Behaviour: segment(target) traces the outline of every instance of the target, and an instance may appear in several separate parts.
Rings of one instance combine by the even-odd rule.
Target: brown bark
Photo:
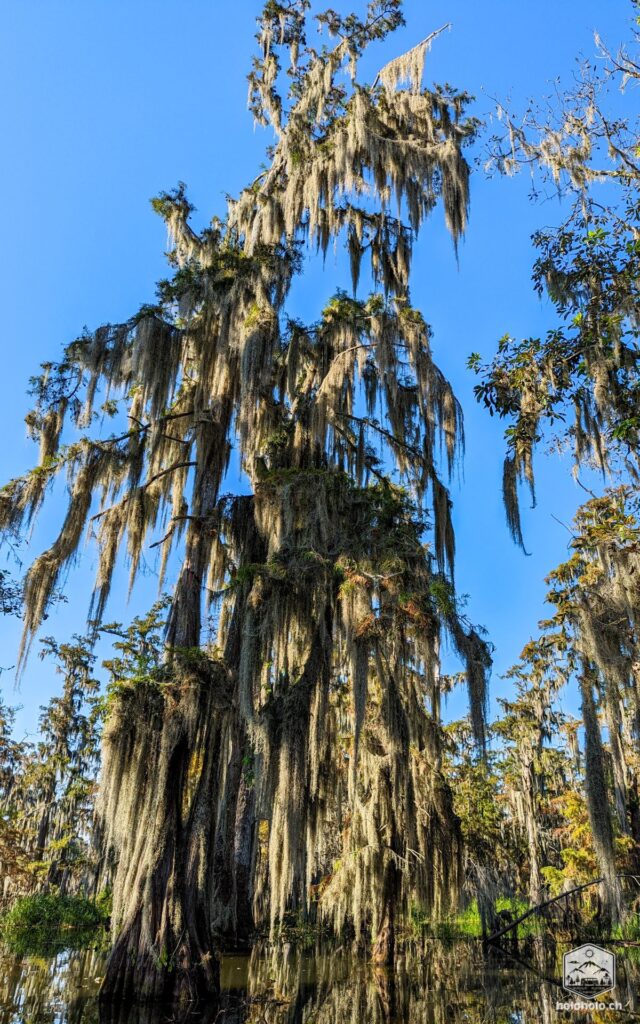
[[[200,998],[217,994],[219,987],[219,972],[208,921],[208,906],[202,906],[207,887],[198,883],[200,860],[196,835],[199,814],[190,813],[188,826],[183,829],[180,817],[182,791],[189,755],[187,744],[181,743],[175,750],[164,781],[165,795],[156,815],[154,841],[156,856],[140,882],[134,912],[128,917],[116,939],[108,963],[101,991],[102,1001],[141,1002],[158,1002],[181,1005]]]
[[[213,852],[213,868],[214,890],[213,907],[215,931],[224,937],[226,943],[232,943],[236,929],[235,887],[233,855],[235,834],[236,812],[242,767],[242,751],[238,734],[239,730],[232,731],[230,756],[227,762],[224,783],[224,792],[221,799]]]
[[[140,839],[121,852],[114,890],[121,908],[119,930],[109,959],[101,993],[102,1001],[145,1002],[159,1001],[171,1006],[217,995],[219,988],[219,967],[215,952],[211,916],[216,826],[215,810],[222,736],[227,724],[224,696],[226,677],[214,665],[209,672],[196,670],[183,678],[173,694],[165,699],[154,761],[145,768],[150,784],[145,819],[136,823]],[[197,778],[193,778],[193,754],[203,757]]]
[[[241,946],[248,945],[254,926],[252,904],[253,900],[252,885],[252,873],[255,826],[255,789],[244,773],[242,774],[237,809],[234,848],[236,907],[236,943]]]
[[[396,941],[396,905],[399,895],[399,872],[395,863],[391,860],[386,866],[382,896],[383,904],[383,911],[379,926],[372,950],[372,961],[379,965],[392,965],[395,959]]]
[[[379,1006],[381,1013],[381,1020],[382,1024],[390,1024],[397,1019],[397,1004],[395,980],[393,972],[382,968],[379,968],[374,971],[374,981],[379,1001]]]

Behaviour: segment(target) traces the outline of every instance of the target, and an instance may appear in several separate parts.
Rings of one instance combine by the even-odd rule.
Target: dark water
[[[317,954],[302,953],[286,946],[273,950],[255,950],[251,957],[225,957],[222,966],[222,1002],[180,1019],[195,1024],[485,1024],[547,1024],[561,1020],[601,1022],[640,1020],[640,949],[610,946],[617,954],[617,987],[599,1000],[620,1002],[622,1009],[558,1010],[555,1002],[576,999],[561,989],[562,955],[567,946],[534,944],[517,950],[518,960],[501,953],[485,953],[480,942],[443,943],[434,940],[398,963],[393,971],[379,970],[338,950]],[[94,951],[76,951],[55,956],[18,958],[0,952],[0,1024],[162,1024],[175,1018],[164,1008],[100,1010],[97,995],[104,966],[104,954]]]

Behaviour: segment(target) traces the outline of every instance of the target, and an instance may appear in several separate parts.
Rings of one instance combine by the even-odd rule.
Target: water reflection
[[[91,1024],[98,1024],[97,995],[105,956],[95,951],[64,952],[51,957],[29,957],[24,959],[0,955],[0,1024]]]
[[[397,963],[393,971],[379,970],[341,950],[302,953],[287,945],[273,949],[255,948],[251,957],[226,957],[222,965],[222,995],[220,1003],[187,1015],[179,1024],[307,1024],[551,1024],[568,1016],[556,1010],[556,1002],[570,999],[559,984],[564,947],[532,940],[528,946],[507,953],[485,952],[479,943],[443,943],[432,941]],[[105,1008],[98,1005],[97,995],[103,968],[103,954],[91,951],[22,960],[0,955],[0,1024],[163,1024],[176,1019],[161,1008]],[[639,1021],[638,988],[640,973],[638,950],[618,948],[618,985],[605,999],[620,1001],[625,1009],[570,1014],[574,1022]]]

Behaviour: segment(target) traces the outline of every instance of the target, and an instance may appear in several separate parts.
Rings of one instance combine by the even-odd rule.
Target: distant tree
[[[499,750],[489,750],[483,757],[478,750],[469,721],[465,719],[448,724],[445,729],[447,740],[445,760],[445,772],[453,790],[453,807],[459,819],[463,841],[464,894],[467,900],[476,900],[484,935],[494,930],[496,915],[496,904],[500,895],[511,895],[518,890],[517,866],[524,860],[523,848],[510,824],[508,808],[501,790],[501,763]]]
[[[29,869],[29,851],[24,843],[22,809],[20,795],[20,782],[27,745],[15,739],[13,734],[16,714],[16,709],[6,705],[0,694],[0,878],[2,882],[0,896],[6,897],[30,887],[32,880],[32,875]]]
[[[485,365],[476,353],[468,361],[480,378],[475,395],[491,412],[507,420],[503,489],[507,521],[513,538],[524,548],[517,487],[526,481],[534,498],[534,452],[545,439],[560,450],[573,446],[576,474],[581,467],[598,468],[614,485],[579,508],[574,525],[571,557],[548,576],[553,617],[541,625],[542,635],[526,647],[514,673],[530,699],[541,685],[549,697],[571,679],[580,693],[584,742],[581,785],[565,806],[580,806],[587,811],[591,834],[585,848],[606,881],[612,915],[621,911],[616,871],[623,858],[637,859],[639,842],[637,801],[638,687],[638,485],[640,481],[640,163],[637,158],[640,120],[628,103],[632,88],[640,82],[638,2],[632,2],[635,23],[630,46],[612,54],[597,36],[598,62],[583,62],[570,90],[559,90],[546,109],[532,103],[523,119],[502,108],[499,112],[507,131],[492,140],[490,164],[509,175],[525,165],[533,173],[534,193],[551,188],[563,197],[568,214],[560,227],[540,229],[532,239],[538,254],[533,275],[535,289],[550,299],[556,321],[544,338],[502,339],[493,360]],[[530,855],[533,866],[543,812],[529,806]],[[536,792],[535,779],[529,787],[523,779],[517,793],[523,800]],[[540,870],[533,870],[531,898],[540,881]],[[518,731],[523,725],[520,707],[512,723]],[[535,766],[535,744],[526,760]],[[563,805],[556,793],[555,808]]]
[[[572,556],[549,575],[550,590],[546,599],[554,608],[553,616],[541,623],[541,637],[527,645],[513,673],[529,688],[534,680],[545,689],[538,719],[539,727],[551,712],[551,697],[574,678],[580,693],[584,734],[582,777],[596,863],[609,888],[614,914],[619,897],[616,876],[622,854],[632,865],[640,853],[638,786],[640,727],[640,699],[638,689],[640,538],[637,495],[631,487],[613,489],[583,505],[576,514]],[[536,828],[540,815],[529,814]],[[618,843],[615,836],[627,837],[628,843]]]
[[[101,710],[98,692],[99,684],[93,673],[95,658],[91,646],[92,637],[75,636],[70,644],[61,644],[49,637],[43,641],[42,657],[54,657],[63,680],[62,692],[41,709],[38,741],[12,742],[15,756],[6,769],[8,784],[3,790],[14,824],[19,833],[19,847],[27,854],[33,887],[55,886],[63,892],[81,889],[91,891],[96,873],[96,854],[92,847],[93,820],[100,748]]]
[[[505,334],[494,358],[488,365],[475,353],[469,363],[482,379],[474,391],[492,413],[509,420],[503,490],[508,522],[514,538],[522,545],[517,486],[524,479],[534,489],[533,453],[544,437],[563,447],[572,444],[577,468],[588,465],[625,474],[637,484],[639,479],[640,409],[640,238],[640,161],[637,156],[640,121],[635,109],[619,115],[620,91],[627,105],[640,79],[638,52],[640,33],[634,29],[630,52],[624,47],[614,56],[598,38],[598,62],[585,61],[580,67],[575,86],[543,109],[533,104],[521,122],[510,112],[500,110],[508,129],[505,137],[493,139],[491,162],[506,174],[525,166],[531,170],[538,189],[550,184],[564,196],[570,212],[561,227],[541,229],[532,237],[538,255],[532,276],[537,293],[549,296],[558,320],[543,338],[517,340]]]
[[[57,662],[56,669],[63,679],[62,693],[42,709],[39,724],[40,739],[36,746],[34,762],[28,773],[28,783],[34,787],[41,814],[38,829],[37,847],[48,870],[47,879],[63,891],[74,881],[78,883],[86,871],[86,883],[92,879],[92,861],[91,839],[100,749],[101,722],[100,685],[94,674],[96,656],[93,651],[93,637],[75,635],[70,643],[60,643],[50,636],[42,641],[42,657],[52,657]]]

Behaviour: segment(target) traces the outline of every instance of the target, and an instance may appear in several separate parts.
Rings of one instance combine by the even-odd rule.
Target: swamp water
[[[228,956],[222,962],[222,992],[220,1004],[179,1019],[195,1024],[484,1024],[525,1024],[563,1020],[600,1022],[640,1020],[640,950],[626,946],[609,946],[617,955],[616,988],[599,999],[620,1004],[622,1009],[556,1010],[556,1003],[579,999],[561,989],[562,957],[568,946],[521,945],[516,955],[495,951],[485,952],[480,941],[444,942],[430,939],[421,950],[398,962],[393,971],[381,970],[339,951],[302,953],[289,946],[255,951],[250,957]],[[66,952],[50,957],[16,957],[0,950],[0,1024],[159,1024],[176,1019],[160,1008],[99,1008],[97,995],[104,964],[104,953],[92,950]]]

